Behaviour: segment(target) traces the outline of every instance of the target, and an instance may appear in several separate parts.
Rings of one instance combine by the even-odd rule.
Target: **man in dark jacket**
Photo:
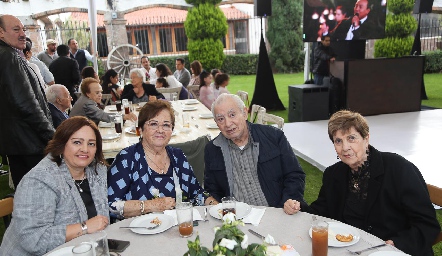
[[[75,94],[76,89],[81,81],[80,73],[78,69],[78,65],[77,62],[69,57],[69,47],[66,45],[59,45],[57,48],[57,52],[59,57],[50,64],[49,69],[54,76],[55,83],[64,85],[68,90],[70,94],[73,99],[73,104],[77,100],[77,96]]]
[[[3,98],[0,102],[0,155],[7,155],[14,185],[17,186],[23,176],[39,162],[44,156],[44,149],[54,133],[51,117],[42,87],[36,75],[29,67],[24,59],[18,55],[26,46],[26,41],[25,28],[18,18],[11,15],[0,15],[0,62],[3,66],[0,70],[0,94]]]
[[[205,152],[205,177],[204,184],[205,188],[217,201],[226,196],[233,196],[239,201],[254,205],[277,207],[283,208],[289,204],[299,210],[300,203],[305,203],[303,197],[305,185],[305,174],[301,168],[292,149],[283,132],[275,127],[247,122],[247,110],[243,102],[238,96],[229,94],[221,94],[212,105],[212,110],[216,122],[221,132],[217,137],[206,145]]]
[[[330,46],[330,36],[326,35],[327,36],[322,36],[321,41],[316,47],[314,51],[314,63],[313,67],[314,79],[314,83],[317,85],[323,85],[323,79],[325,76],[329,76],[329,62],[334,62],[336,55]]]

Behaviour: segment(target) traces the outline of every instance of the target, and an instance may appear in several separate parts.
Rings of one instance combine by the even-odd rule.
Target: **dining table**
[[[198,221],[198,226],[194,226],[193,233],[190,237],[184,238],[180,237],[178,226],[173,226],[159,233],[153,234],[139,234],[134,232],[130,229],[122,229],[119,227],[130,226],[138,217],[128,218],[108,226],[105,230],[108,239],[113,239],[129,241],[130,245],[119,255],[124,256],[167,255],[182,255],[188,251],[188,241],[195,241],[196,236],[199,234],[201,245],[211,249],[213,240],[215,236],[214,228],[222,226],[222,221],[208,214],[208,221]],[[285,214],[281,208],[250,206],[256,209],[265,209],[264,213],[257,226],[246,224],[238,227],[248,236],[249,244],[254,243],[264,244],[263,239],[252,235],[247,229],[251,229],[264,236],[271,235],[279,245],[291,245],[301,256],[312,255],[312,240],[309,235],[309,231],[314,217],[320,220],[327,221],[332,227],[331,223],[346,225],[335,220],[302,212],[291,215]],[[328,256],[354,255],[347,250],[357,251],[385,243],[383,240],[362,230],[350,226],[353,230],[357,230],[358,235],[356,243],[349,246],[337,247],[331,247],[329,241]],[[390,245],[379,247],[359,254],[367,256],[375,252],[390,252],[384,255],[392,254],[394,251],[396,255],[402,251]],[[64,244],[53,250],[61,250],[65,247],[74,246],[89,240],[89,235],[83,235]],[[204,205],[195,207],[195,209],[204,217]]]
[[[212,112],[200,102],[194,98],[185,100],[169,101],[171,104],[174,111],[175,119],[175,124],[171,139],[168,144],[174,144],[186,142],[194,140],[201,136],[208,136],[209,140],[215,138],[220,132],[213,118]],[[117,136],[114,123],[110,123],[100,122],[98,126],[103,139],[103,151],[105,158],[114,158],[122,149],[139,142],[140,136],[137,136],[135,130],[135,122],[127,119],[122,128],[122,133]],[[143,104],[133,104],[131,108],[134,114],[138,116]],[[105,112],[116,114],[118,113],[115,105],[110,105],[105,107]],[[183,122],[183,117],[188,120],[188,128]]]

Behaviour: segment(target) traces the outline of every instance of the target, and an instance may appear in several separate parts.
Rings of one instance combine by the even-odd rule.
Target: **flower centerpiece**
[[[236,220],[236,216],[232,213],[229,213],[223,216],[223,226],[215,228],[215,237],[213,241],[213,251],[209,250],[207,247],[201,246],[199,236],[199,234],[194,241],[188,241],[188,246],[189,250],[183,255],[188,256],[219,256],[223,255],[230,256],[228,255],[249,256],[262,256],[266,255],[266,246],[262,244],[248,244],[248,236],[241,231],[238,227],[238,225],[244,226],[244,223],[240,220]]]

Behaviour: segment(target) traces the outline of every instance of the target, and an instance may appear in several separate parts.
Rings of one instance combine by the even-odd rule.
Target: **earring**
[[[337,155],[337,159],[340,159],[339,156],[340,155]]]

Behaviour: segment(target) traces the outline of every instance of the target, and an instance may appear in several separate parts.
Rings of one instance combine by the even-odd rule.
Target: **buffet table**
[[[211,115],[211,111],[208,109],[199,101],[190,99],[191,100],[170,101],[175,112],[175,127],[171,139],[169,143],[172,144],[180,143],[194,140],[201,136],[206,135],[210,138],[214,138],[219,134],[219,130]],[[138,142],[140,138],[130,129],[134,125],[132,121],[126,121],[122,129],[123,130],[119,138],[111,140],[103,140],[103,151],[105,158],[114,158],[122,149]],[[104,123],[100,122],[99,129],[102,136],[115,134],[115,129],[114,124]],[[183,126],[183,114],[187,114],[190,119],[190,124],[188,128]],[[111,113],[117,113],[115,104],[110,106],[106,106],[105,111]],[[137,104],[134,104],[134,112],[137,116],[140,109]]]
[[[192,236],[188,238],[181,238],[179,235],[178,227],[174,226],[167,230],[161,233],[149,235],[143,235],[134,233],[129,229],[120,229],[119,227],[130,225],[134,218],[124,220],[111,225],[105,229],[108,239],[114,239],[130,241],[130,245],[124,252],[120,253],[123,256],[168,255],[183,255],[187,250],[187,240],[194,241],[197,235],[199,234],[202,246],[212,248],[212,243],[215,234],[213,228],[222,224],[220,220],[208,216],[209,221],[204,222],[200,220],[198,226],[194,227],[194,231]],[[308,232],[312,222],[312,215],[307,213],[300,212],[294,215],[288,215],[284,213],[282,209],[278,208],[267,207],[259,225],[255,226],[248,224],[239,227],[249,238],[249,243],[264,243],[261,239],[251,234],[246,230],[251,229],[265,236],[269,233],[280,244],[291,244],[301,256],[311,255],[311,239]],[[357,229],[360,235],[359,241],[354,245],[343,247],[329,247],[328,256],[332,256],[353,255],[346,250],[348,249],[354,251],[361,250],[376,245],[384,243],[382,240],[361,230]],[[84,235],[58,247],[56,250],[66,247],[80,244],[81,242],[88,241],[88,235]],[[382,247],[367,251],[360,254],[366,256],[378,251],[400,251],[394,247],[387,245]],[[204,207],[195,207],[203,217]],[[333,220],[317,216],[318,219],[322,220],[333,221]]]

